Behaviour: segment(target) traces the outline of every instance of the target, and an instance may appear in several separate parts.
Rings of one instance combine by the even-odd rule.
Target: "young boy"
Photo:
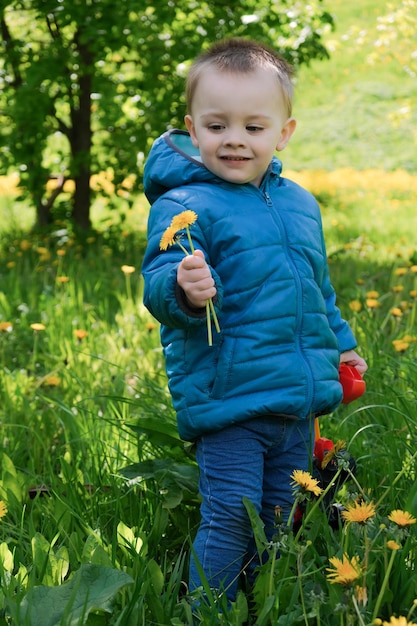
[[[169,383],[181,438],[196,442],[196,457],[200,469],[201,523],[195,541],[190,567],[190,588],[199,587],[201,568],[211,587],[225,591],[230,601],[235,598],[239,574],[247,561],[252,531],[242,497],[251,499],[264,522],[267,536],[273,536],[275,508],[279,506],[287,520],[292,506],[291,473],[296,469],[308,470],[313,442],[313,416],[335,410],[343,396],[337,373],[340,361],[356,367],[362,374],[368,366],[354,350],[357,342],[335,303],[335,294],[330,282],[319,208],[311,194],[281,176],[281,163],[273,154],[284,149],[297,126],[292,114],[292,73],[287,63],[265,45],[242,39],[229,39],[214,45],[194,62],[188,75],[187,90],[188,113],[184,119],[188,131],[169,131],[155,142],[145,166],[145,192],[152,205],[149,218],[148,245],[144,260],[145,304],[161,324],[161,335]],[[161,238],[175,216],[187,210],[194,212],[197,218],[190,230],[196,253],[186,256],[174,239],[161,251]],[[212,298],[221,329],[213,334],[213,346],[207,343],[206,304]]]

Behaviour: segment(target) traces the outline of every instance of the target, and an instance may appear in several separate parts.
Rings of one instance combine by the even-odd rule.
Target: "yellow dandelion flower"
[[[147,322],[145,325],[146,330],[150,333],[156,328],[156,323],[152,322]]]
[[[22,251],[26,251],[30,249],[32,246],[31,242],[27,240],[22,240],[20,243],[20,248]]]
[[[44,386],[53,387],[59,386],[62,380],[58,377],[53,375],[50,375],[45,378],[42,383]]]
[[[395,541],[393,540],[388,540],[387,542],[387,546],[390,550],[395,551],[400,549],[401,547],[402,546]]]
[[[126,265],[122,265],[121,267],[121,271],[125,274],[131,274],[135,272],[135,268],[134,266]]]
[[[395,273],[396,276],[401,276],[406,274],[408,270],[406,267],[400,267],[396,269],[394,273]]]
[[[399,293],[403,291],[404,287],[403,285],[397,285],[392,287],[392,291],[395,293]]]
[[[161,238],[159,246],[160,250],[166,251],[170,246],[174,245],[177,241],[176,237],[178,229],[170,225],[164,232]]]
[[[367,595],[367,590],[366,586],[361,586],[357,585],[355,588],[355,597],[359,604],[362,604],[362,606],[366,606],[368,598]]]
[[[417,290],[412,290],[409,292],[409,296],[412,298],[416,298],[417,296]]]
[[[75,329],[74,332],[74,336],[80,341],[87,337],[88,336],[88,332],[86,330],[82,329]]]
[[[410,267],[410,271],[414,273],[417,273],[417,265],[413,265]]]
[[[35,331],[42,331],[46,329],[45,325],[41,323],[32,323],[29,327]]]
[[[391,314],[395,317],[400,317],[403,315],[402,310],[398,307],[393,307],[390,311]]]
[[[16,262],[14,261],[9,261],[6,265],[7,269],[11,269],[15,267],[16,266]]]
[[[4,322],[0,322],[0,331],[3,332],[11,332],[13,328],[13,326],[11,322],[5,321]]]
[[[291,485],[299,487],[304,491],[313,493],[315,496],[319,496],[323,490],[319,487],[318,480],[312,477],[310,473],[302,470],[294,470],[291,476]]]
[[[385,621],[381,622],[383,626],[415,626],[415,622],[409,622],[406,617],[402,616],[398,617],[399,618],[392,616],[391,617],[389,622]]]
[[[49,255],[49,250],[45,247],[38,247],[36,250],[39,255]]]
[[[356,503],[346,506],[346,510],[342,511],[342,516],[346,521],[350,523],[354,522],[359,523],[365,523],[374,516],[376,511],[375,506],[372,502],[368,503],[364,502]]]
[[[371,299],[375,299],[379,297],[379,292],[374,290],[372,290],[366,293],[366,297]]]
[[[62,257],[66,255],[66,250],[64,249],[58,249],[56,253],[58,255],[56,256]]]
[[[333,566],[333,568],[326,568],[328,572],[327,577],[331,584],[338,583],[344,585],[348,585],[354,582],[361,576],[362,570],[359,563],[359,557],[355,556],[350,559],[347,554],[344,554],[342,559],[335,557],[328,559]]]
[[[0,519],[4,517],[7,513],[8,511],[6,503],[4,501],[0,500]]]
[[[417,519],[408,512],[398,509],[392,511],[388,517],[388,519],[396,524],[401,527],[404,527],[412,525],[416,523]]]
[[[323,460],[321,464],[321,468],[324,469],[336,455],[341,449],[345,448],[346,444],[346,441],[342,440],[338,440],[326,454],[324,455]]]
[[[391,341],[394,347],[394,349],[398,352],[403,352],[408,348],[410,344],[406,341],[402,339],[399,339]]]
[[[191,210],[186,210],[174,216],[171,223],[172,228],[177,232],[184,229],[189,227],[196,222],[198,218],[197,214]]]
[[[357,312],[361,311],[362,307],[362,305],[360,301],[358,300],[354,300],[349,303],[349,307],[352,311]]]
[[[61,284],[65,284],[69,282],[70,280],[71,279],[67,276],[58,276],[56,279],[57,282]]]
[[[376,308],[380,306],[380,302],[376,299],[374,298],[367,298],[366,300],[366,304],[368,308]]]

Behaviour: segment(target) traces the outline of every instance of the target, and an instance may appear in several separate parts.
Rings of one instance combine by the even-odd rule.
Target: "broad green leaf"
[[[125,572],[104,566],[85,564],[77,571],[69,582],[57,587],[38,586],[32,589],[24,598],[19,608],[19,623],[29,626],[58,626],[64,617],[66,626],[79,626],[86,623],[90,611],[96,609],[111,612],[111,602],[120,589],[126,585],[133,583],[133,579]]]

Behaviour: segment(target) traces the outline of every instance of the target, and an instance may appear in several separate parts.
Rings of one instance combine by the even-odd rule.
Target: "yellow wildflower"
[[[367,298],[375,299],[379,297],[379,292],[374,290],[370,290],[372,291],[367,292],[366,297],[367,295]]]
[[[392,291],[395,293],[399,293],[403,291],[404,287],[403,285],[394,285],[396,286],[392,286]]]
[[[4,517],[7,513],[8,511],[6,503],[4,501],[0,500],[0,519]]]
[[[391,341],[394,347],[394,349],[398,352],[403,352],[410,346],[409,342],[404,340],[405,339],[399,339]]]
[[[6,322],[0,322],[0,331],[5,332],[11,332],[13,328],[13,326],[11,322],[4,321]]]
[[[393,540],[388,540],[387,543],[387,547],[391,550],[395,551],[400,549],[401,547],[402,546],[395,541]]]
[[[405,527],[416,523],[417,519],[408,512],[398,509],[392,511],[388,517],[388,519],[396,524],[401,527]]]
[[[160,250],[166,251],[168,248],[176,243],[176,237],[178,229],[171,225],[164,231],[164,232],[161,238],[159,248],[160,246]]]
[[[80,329],[75,329],[74,332],[74,336],[80,341],[87,337],[88,333],[86,330]]]
[[[70,280],[71,279],[67,276],[58,276],[56,279],[57,282],[61,284],[65,284],[69,282]]]
[[[348,522],[365,523],[374,516],[376,511],[375,506],[372,502],[368,503],[364,502],[356,503],[352,505],[347,504],[346,510],[342,511],[342,517]]]
[[[407,269],[406,267],[400,267],[395,270],[395,275],[397,276],[401,276],[406,274],[408,270]]]
[[[352,311],[357,312],[361,311],[362,307],[362,305],[360,301],[358,300],[354,300],[349,303],[349,307]]]
[[[156,323],[152,322],[147,322],[145,325],[145,327],[150,334],[156,327]]]
[[[416,298],[417,296],[417,290],[411,290],[409,293],[410,297],[412,298]]]
[[[66,250],[64,249],[58,249],[56,253],[58,255],[56,256],[62,257],[66,255]]]
[[[310,473],[302,470],[294,470],[291,476],[292,480],[291,485],[300,487],[303,491],[310,492],[317,496],[321,494],[323,490],[319,487],[318,480],[312,477]]]
[[[196,222],[198,218],[197,214],[191,210],[186,210],[174,216],[171,223],[172,228],[175,228],[175,232],[182,230],[189,227]]]
[[[123,265],[122,264],[121,269],[124,274],[131,274],[135,272],[135,267],[133,266],[127,265]]]
[[[393,307],[390,311],[391,314],[395,317],[401,317],[403,313],[399,307]]]
[[[368,598],[367,595],[367,590],[366,586],[361,586],[357,585],[355,588],[355,597],[359,604],[362,604],[362,606],[366,606]]]
[[[45,386],[51,387],[55,387],[59,385],[61,383],[61,379],[58,377],[53,375],[49,375],[51,376],[48,376],[44,379],[42,384]]]
[[[46,328],[44,324],[40,323],[32,323],[29,327],[35,331],[42,331]]]
[[[328,572],[327,577],[331,584],[338,583],[343,585],[347,585],[352,583],[359,578],[362,572],[359,563],[359,559],[356,555],[350,559],[347,554],[344,554],[342,558],[333,557],[329,559],[330,562],[333,566],[333,568],[326,568]]]
[[[398,617],[399,618],[392,616],[391,617],[389,622],[386,621],[382,622],[383,626],[415,626],[415,622],[409,622],[406,617],[402,616]]]
[[[376,299],[374,298],[367,298],[366,303],[367,307],[370,308],[375,308],[380,306],[380,302]]]
[[[417,265],[413,265],[410,267],[410,271],[414,273],[417,273]]]

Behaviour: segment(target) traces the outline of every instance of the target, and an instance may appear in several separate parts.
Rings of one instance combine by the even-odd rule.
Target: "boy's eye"
[[[209,127],[209,129],[215,131],[219,131],[223,129],[224,127],[220,124],[210,124]]]
[[[262,130],[262,127],[254,125],[249,125],[246,127],[249,132],[258,132]]]

